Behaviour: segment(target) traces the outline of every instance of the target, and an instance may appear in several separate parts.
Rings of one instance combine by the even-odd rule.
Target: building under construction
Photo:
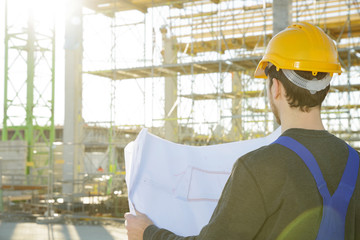
[[[342,138],[359,151],[360,146],[360,3],[356,0],[191,0],[80,0],[74,1],[12,0],[6,0],[2,11],[4,22],[4,59],[3,78],[4,90],[0,150],[0,211],[4,213],[13,211],[54,214],[85,212],[91,215],[101,213],[119,217],[126,211],[126,203],[119,199],[126,199],[124,148],[144,128],[161,137],[177,143],[192,145],[210,145],[265,136],[277,127],[266,98],[265,79],[254,79],[253,73],[264,52],[266,46],[272,36],[292,23],[303,21],[311,22],[324,30],[336,42],[342,67],[342,74],[333,78],[330,92],[322,107],[322,115],[325,126],[330,132]],[[64,103],[64,117],[58,120],[55,107],[60,95]],[[64,85],[64,92],[59,91],[56,86],[57,81]],[[62,17],[56,12],[61,4],[63,11]]]

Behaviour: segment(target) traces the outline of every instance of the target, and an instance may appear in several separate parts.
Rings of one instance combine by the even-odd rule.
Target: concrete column
[[[291,24],[292,24],[292,0],[273,0],[273,36],[283,30]],[[279,126],[275,120],[274,121],[274,128],[275,130]]]
[[[241,140],[242,138],[242,117],[241,119],[242,111],[242,102],[243,96],[241,96],[242,92],[242,85],[241,81],[240,74],[239,72],[233,72],[232,75],[232,92],[235,93],[236,97],[232,100],[232,117],[233,115],[232,121],[231,138],[235,140]]]
[[[170,141],[177,142],[178,138],[177,103],[177,74],[175,71],[172,76],[165,77],[165,139]],[[162,35],[163,45],[163,49],[162,53],[163,57],[163,64],[172,64],[177,63],[177,43],[175,38],[167,36],[167,29],[164,27],[160,29]]]
[[[273,36],[287,27],[292,23],[292,0],[273,0]]]
[[[67,10],[65,36],[65,114],[63,135],[64,149],[63,182],[63,192],[66,202],[71,202],[73,199],[73,194],[79,192],[81,185],[74,183],[82,177],[79,173],[83,172],[83,158],[84,154],[83,135],[82,101],[82,24],[82,1],[78,0],[74,1],[68,0],[67,5]]]
[[[28,150],[27,163],[33,163],[34,153],[34,143],[35,145],[34,136],[34,113],[33,111],[35,106],[34,101],[34,95],[35,87],[34,89],[35,68],[36,64],[35,63],[35,34],[36,36],[35,30],[33,13],[31,9],[29,9],[28,25],[27,54],[27,77],[26,84],[27,82],[26,111],[26,127],[25,136],[28,146]],[[26,175],[30,175],[30,167],[26,166]]]

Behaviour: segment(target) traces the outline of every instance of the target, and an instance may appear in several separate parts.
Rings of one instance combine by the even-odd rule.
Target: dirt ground
[[[39,224],[32,222],[8,222],[0,221],[0,239],[3,240],[100,240],[127,240],[126,231],[123,224],[109,225],[84,225],[62,224]]]

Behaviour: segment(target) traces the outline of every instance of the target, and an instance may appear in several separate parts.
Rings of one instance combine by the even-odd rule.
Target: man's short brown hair
[[[273,64],[269,69],[266,70],[267,75],[270,79],[270,88],[272,85],[272,79],[275,78],[279,80],[283,85],[286,91],[286,97],[290,107],[299,107],[302,112],[307,112],[313,107],[318,106],[320,107],[328,92],[330,87],[330,84],[324,89],[313,94],[311,94],[309,90],[301,88],[292,83],[284,74],[281,69],[278,72]],[[316,76],[312,76],[312,72],[308,71],[301,71],[295,70],[295,73],[304,78],[309,80],[313,80],[313,78],[320,80],[324,78],[328,74],[323,72],[318,72]]]

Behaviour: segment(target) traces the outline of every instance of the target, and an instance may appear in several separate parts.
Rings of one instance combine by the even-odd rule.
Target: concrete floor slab
[[[19,223],[15,222],[0,222],[0,239],[3,240],[100,240],[127,240],[126,230],[123,225],[116,226],[114,225],[82,225],[60,224],[40,224],[29,222],[23,222]]]

